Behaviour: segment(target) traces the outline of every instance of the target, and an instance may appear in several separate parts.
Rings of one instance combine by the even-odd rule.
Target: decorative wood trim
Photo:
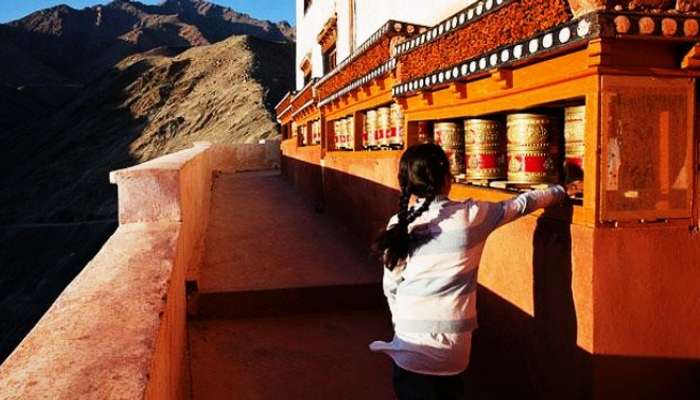
[[[336,44],[337,37],[337,14],[333,14],[325,24],[321,31],[317,37],[317,41],[321,46],[323,54]]]

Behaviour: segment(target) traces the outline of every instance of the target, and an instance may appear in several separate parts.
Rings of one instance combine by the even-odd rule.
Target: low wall
[[[296,138],[285,140],[282,144],[282,150],[286,156],[282,160],[281,165],[282,173],[288,181],[290,181],[302,195],[317,205],[322,204],[323,190],[321,162],[322,153],[321,146],[312,146],[302,147],[298,146]]]
[[[210,157],[213,170],[227,172],[236,172],[266,170],[279,169],[281,164],[280,155],[280,140],[268,141],[262,144],[243,144],[231,145],[213,144],[210,149]]]
[[[184,383],[186,336],[186,302],[185,283],[186,275],[195,280],[203,249],[203,237],[206,227],[209,207],[212,171],[212,145],[200,142],[195,147],[111,174],[111,181],[119,186],[119,227],[97,255],[65,290],[40,321],[0,368],[0,399],[73,399],[77,398],[164,399],[180,399],[185,397]]]

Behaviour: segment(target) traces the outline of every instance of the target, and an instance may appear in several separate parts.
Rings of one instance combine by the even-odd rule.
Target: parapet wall
[[[66,289],[19,346],[0,367],[0,399],[171,399],[185,399],[186,366],[186,280],[197,281],[204,250],[204,235],[208,222],[213,170],[232,171],[269,168],[279,165],[279,141],[259,145],[228,146],[197,143],[191,148],[126,169],[112,172],[109,180],[118,185],[120,226],[95,257]]]

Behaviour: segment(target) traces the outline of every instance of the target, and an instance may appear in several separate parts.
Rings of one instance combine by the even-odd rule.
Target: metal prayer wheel
[[[377,143],[379,147],[386,147],[389,145],[388,136],[390,133],[391,126],[390,125],[390,107],[381,107],[377,109],[377,132],[376,136],[377,138]]]
[[[579,106],[577,107],[570,107],[565,109],[565,125],[564,129],[565,145],[565,167],[569,170],[574,169],[583,172],[583,162],[585,151],[585,122],[586,106]]]
[[[390,106],[390,126],[387,139],[389,146],[394,147],[403,147],[403,130],[404,118],[403,113],[399,104],[395,103]]]
[[[465,171],[464,152],[464,136],[458,124],[450,122],[434,123],[434,143],[442,147],[446,154],[450,163],[450,170],[453,176],[463,175]]]
[[[335,144],[334,148],[337,150],[342,149],[342,142],[341,144],[342,136],[342,125],[341,120],[338,120],[334,121],[334,144]]]
[[[340,125],[341,131],[340,139],[341,143],[341,149],[347,149],[347,141],[348,135],[347,130],[348,126],[347,121],[346,119],[341,119]]]
[[[500,179],[505,178],[506,174],[505,133],[503,124],[499,121],[482,119],[469,119],[464,122],[465,140],[466,178],[475,180],[496,179]]]
[[[556,122],[551,116],[539,114],[514,114],[507,117],[507,128],[508,146],[507,150],[508,176],[508,181],[514,183],[529,184],[550,183],[559,180],[555,161],[558,156],[558,148],[556,144],[558,133]]]
[[[378,146],[377,139],[377,111],[373,110],[369,110],[366,114],[365,128],[367,133],[367,148],[375,148]]]
[[[346,137],[345,146],[346,144],[346,149],[350,150],[354,149],[355,145],[354,139],[355,137],[355,130],[354,117],[350,116],[345,120],[346,126],[345,131]]]

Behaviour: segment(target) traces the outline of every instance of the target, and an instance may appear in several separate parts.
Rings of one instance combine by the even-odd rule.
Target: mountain
[[[167,0],[159,5],[151,6],[134,1],[116,0],[108,4],[77,10],[65,5],[39,11],[0,27],[0,37],[11,42],[28,56],[55,71],[63,77],[74,82],[86,83],[97,77],[126,56],[162,46],[191,46],[212,44],[234,35],[248,35],[272,41],[293,42],[293,34],[288,23],[284,22],[277,24],[267,21],[261,21],[231,9],[200,0]],[[22,66],[28,64],[23,60],[19,60]],[[35,83],[26,77],[29,81],[20,84]]]
[[[198,46],[216,43],[234,35],[247,35],[276,42],[293,43],[295,29],[286,22],[275,23],[259,20],[234,10],[201,0],[167,0],[158,5],[146,5],[136,1],[116,0],[106,5],[100,5],[79,10],[63,5],[36,12],[16,21],[0,25],[0,52],[3,62],[0,66],[0,105],[19,103],[39,104],[40,116],[50,114],[72,97],[85,85],[100,77],[125,57],[165,46]],[[0,131],[11,128],[26,119],[27,114],[21,110],[17,114],[9,109],[0,113]]]
[[[0,179],[1,186],[14,189],[0,192],[0,223],[70,222],[111,218],[116,215],[116,189],[107,182],[108,171],[136,164],[190,146],[193,141],[207,140],[218,143],[256,142],[261,139],[278,137],[278,128],[272,113],[273,106],[289,88],[293,72],[294,46],[288,43],[272,42],[248,36],[236,36],[212,45],[192,47],[163,47],[128,57],[117,64],[107,73],[87,86],[75,99],[47,119],[27,124],[4,133],[6,153],[0,163],[3,170],[13,172]]]

